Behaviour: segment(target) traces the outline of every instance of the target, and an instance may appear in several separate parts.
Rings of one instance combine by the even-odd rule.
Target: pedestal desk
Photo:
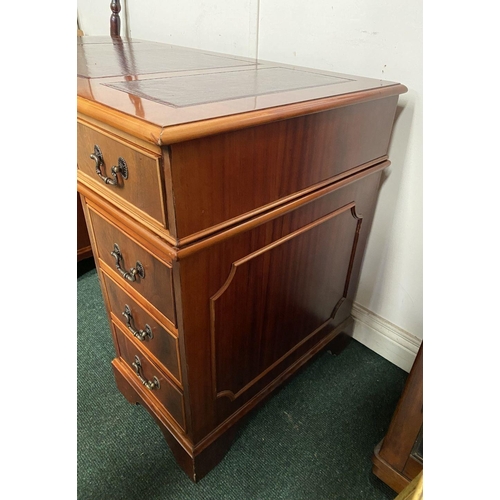
[[[351,324],[351,307],[373,214],[382,170],[389,165],[387,153],[399,95],[408,89],[400,84],[131,39],[100,37],[78,37],[78,184],[116,352],[112,365],[118,388],[130,402],[143,404],[158,423],[179,464],[193,481],[199,480],[224,456],[235,433],[235,424]]]

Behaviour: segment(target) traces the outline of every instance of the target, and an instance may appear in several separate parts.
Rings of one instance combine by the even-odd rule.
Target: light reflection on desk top
[[[364,91],[394,87],[394,94],[403,93],[405,88],[393,82],[358,77],[235,56],[147,41],[116,37],[77,37],[77,82],[78,96],[92,103],[96,103],[162,128],[259,111],[300,103],[307,109],[307,102]],[[84,106],[79,98],[79,109]]]
[[[78,76],[89,78],[97,78],[123,76],[134,76],[151,74],[213,69],[233,68],[242,66],[255,65],[255,61],[249,61],[233,56],[227,56],[170,45],[151,42],[123,39],[121,43],[116,40],[106,43],[93,41],[85,42],[85,37],[81,37],[82,41],[78,45]],[[106,37],[97,37],[101,40]]]

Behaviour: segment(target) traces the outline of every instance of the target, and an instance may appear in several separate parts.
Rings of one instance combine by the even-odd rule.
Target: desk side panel
[[[182,304],[182,321],[180,329],[184,344],[191,409],[192,438],[195,445],[221,425],[215,434],[236,421],[260,401],[269,390],[295,371],[321,346],[325,346],[350,318],[351,305],[355,294],[364,250],[372,219],[381,171],[377,171],[310,202],[302,204],[275,218],[270,218],[256,227],[238,233],[179,259],[179,287]]]
[[[176,234],[182,245],[284,203],[381,160],[386,157],[397,104],[397,95],[285,120],[202,138],[172,145],[170,151],[172,183],[177,229]]]

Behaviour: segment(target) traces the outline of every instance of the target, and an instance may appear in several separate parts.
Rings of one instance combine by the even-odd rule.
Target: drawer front
[[[116,283],[110,277],[103,273],[104,284],[109,302],[110,309],[114,316],[113,321],[119,322],[123,327],[128,329],[143,345],[146,350],[160,362],[176,382],[181,385],[180,369],[179,366],[178,339],[158,322],[149,314]]]
[[[183,394],[162,372],[135,343],[128,339],[116,324],[113,324],[113,332],[118,350],[118,354],[135,373],[137,377],[155,398],[159,401],[178,424],[185,430],[184,403]]]
[[[124,202],[131,211],[146,214],[163,227],[167,227],[162,178],[159,157],[145,151],[137,149],[126,143],[99,132],[79,122],[77,128],[78,169],[88,175],[99,186],[104,189],[110,200],[119,204]],[[103,180],[95,170],[98,163],[102,177],[108,178],[108,183]],[[120,170],[114,177],[111,169],[117,166]],[[99,156],[94,149],[97,145],[101,154],[102,161],[99,161]],[[124,160],[127,169],[124,169],[120,157]]]
[[[162,314],[175,325],[176,325],[173,292],[172,269],[164,263],[159,260],[115,226],[89,207],[89,212],[95,239],[97,252],[99,259],[108,265],[114,279],[119,282],[134,289]],[[118,262],[120,270],[116,267]]]

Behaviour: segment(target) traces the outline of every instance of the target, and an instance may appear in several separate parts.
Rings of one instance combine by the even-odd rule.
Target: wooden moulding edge
[[[407,478],[395,469],[380,456],[380,450],[382,446],[383,440],[375,447],[372,459],[373,466],[371,471],[381,480],[398,493],[404,489],[410,482],[408,478]]]
[[[388,161],[388,154],[349,169],[324,181],[319,182],[299,191],[283,197],[257,208],[202,230],[184,237],[178,239],[176,247],[181,248],[224,230],[230,228],[264,213],[268,213],[277,208],[284,206],[293,201],[340,181],[353,175],[383,162]]]
[[[126,199],[121,197],[115,193],[110,193],[106,188],[104,184],[100,185],[88,176],[88,174],[77,168],[77,175],[78,181],[87,186],[98,195],[108,200],[121,210],[136,220],[140,221],[144,226],[149,228],[153,232],[160,234],[164,234],[165,239],[169,240],[172,245],[174,239],[170,234],[167,224],[167,218],[165,212],[164,196],[160,193],[162,209],[161,220],[155,218]],[[160,181],[157,186],[162,186]]]
[[[187,437],[186,432],[181,426],[167,411],[162,409],[163,405],[160,403],[152,400],[146,389],[135,379],[126,363],[121,358],[117,357],[112,360],[112,366],[121,373],[124,378],[142,401],[142,405],[151,413],[175,439],[184,450],[191,456],[193,456],[193,445]]]
[[[115,358],[111,364],[120,372],[132,387],[148,411],[152,413],[170,433],[187,453],[193,458],[200,454],[217,440],[242,418],[260,404],[300,368],[324,348],[352,322],[353,318],[349,317],[335,328],[319,342],[272,381],[218,426],[197,444],[193,444],[177,422],[169,415],[161,410],[161,406],[152,403],[144,389],[130,374],[128,368],[124,369],[125,363],[119,358]]]
[[[204,239],[199,240],[185,247],[178,247],[177,252],[177,256],[178,260],[189,256],[203,249],[225,240],[240,233],[261,225],[318,199],[361,179],[362,178],[375,173],[388,167],[391,163],[388,159],[379,163],[371,166],[350,176],[344,178],[337,182],[327,185],[300,198],[296,199],[256,216],[237,225],[229,228],[222,232],[212,234]]]
[[[105,105],[79,96],[77,96],[77,112],[108,126],[110,126],[120,131],[157,146],[161,146],[160,137],[163,127],[148,122]]]
[[[217,368],[216,355],[218,351],[216,347],[217,330],[215,325],[218,323],[215,305],[218,299],[222,297],[229,288],[238,270],[253,259],[330,220],[344,213],[349,212],[355,217],[355,203],[351,202],[282,237],[234,262],[231,267],[231,271],[225,283],[210,300],[211,328],[212,341],[214,386],[217,398],[228,397],[231,401],[235,400],[274,370],[296,351],[322,331],[335,319],[335,315],[346,298],[351,272],[353,257],[355,253],[359,231],[360,219],[356,224],[356,234],[351,251],[351,256],[343,294],[333,307],[331,315],[320,325],[298,342],[279,358],[237,390],[233,389],[217,389]]]
[[[266,399],[276,389],[286,381],[298,370],[324,348],[345,329],[353,322],[350,316],[336,327],[303,355],[293,363],[255,395],[232,414],[204,438],[194,446],[194,454],[198,455],[220,437],[234,425],[243,417]]]
[[[385,87],[360,91],[329,97],[299,102],[253,111],[223,116],[175,125],[163,126],[146,121],[119,111],[100,103],[78,96],[77,101],[77,111],[145,141],[158,146],[163,146],[206,136],[268,123],[275,121],[328,110],[368,101],[399,95],[407,92],[408,88],[401,84],[396,84]]]
[[[145,228],[139,223],[134,220],[128,220],[124,224],[123,219],[124,215],[116,208],[111,205],[88,187],[79,178],[77,181],[77,189],[86,199],[86,203],[90,206],[102,217],[114,225],[121,231],[128,235],[132,239],[150,253],[154,254],[156,258],[171,267],[172,262],[176,260],[177,254],[175,247],[173,247],[170,241],[166,241],[168,236],[164,234],[162,239],[156,234]]]
[[[135,336],[130,333],[113,311],[110,311],[111,320],[115,328],[119,330],[122,335],[133,345],[139,350],[146,351],[143,355],[147,358],[148,362],[159,372],[165,377],[169,384],[177,389],[184,399],[184,389],[182,384],[178,377],[175,376],[168,367],[159,360],[157,356],[146,348]],[[186,418],[185,413],[183,416],[185,422]],[[185,423],[184,427],[186,427]],[[184,407],[183,412],[184,414]]]

